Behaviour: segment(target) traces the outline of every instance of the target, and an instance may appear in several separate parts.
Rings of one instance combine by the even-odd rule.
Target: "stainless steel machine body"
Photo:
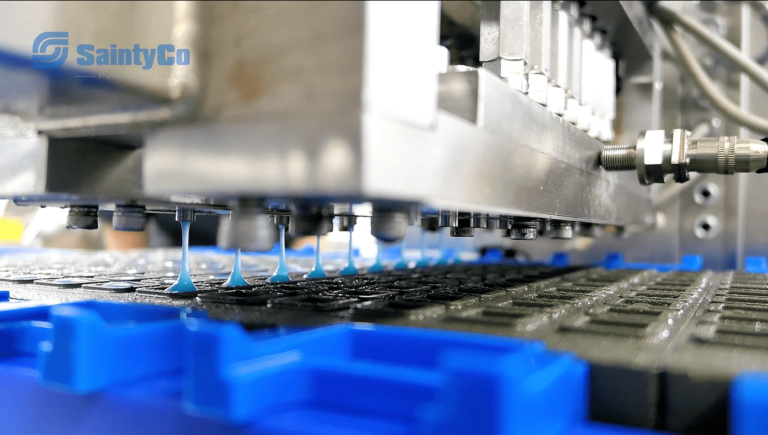
[[[523,241],[548,232],[571,241],[521,242],[507,240],[504,245],[524,243],[533,256],[574,249],[575,258],[594,259],[618,245],[628,258],[649,256],[656,249],[625,239],[667,233],[670,214],[661,218],[663,198],[680,196],[641,186],[634,175],[607,172],[598,165],[603,143],[633,143],[638,131],[683,128],[696,131],[675,93],[675,79],[644,5],[634,2],[475,2],[240,2],[9,3],[0,5],[0,196],[23,204],[115,208],[121,211],[116,227],[130,231],[142,228],[142,212],[173,211],[178,206],[233,216],[220,232],[222,246],[261,249],[269,244],[241,234],[262,232],[266,221],[260,215],[280,212],[302,217],[290,228],[303,234],[323,233],[334,214],[331,203],[372,202],[374,233],[387,242],[400,239],[406,226],[418,223],[418,207],[440,210],[433,219],[457,236],[490,233]],[[33,68],[33,41],[44,32],[68,32],[68,56],[58,68]],[[114,48],[124,54],[122,65],[87,65],[80,50],[90,44],[92,52]],[[176,61],[150,64],[148,55],[163,45],[174,46]],[[603,229],[622,238],[605,236],[583,249],[582,236],[601,234]],[[677,255],[703,247],[682,244],[669,251]]]

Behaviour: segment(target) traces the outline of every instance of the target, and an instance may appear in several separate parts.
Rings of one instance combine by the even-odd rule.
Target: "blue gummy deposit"
[[[421,257],[414,266],[419,268],[423,268],[431,266],[427,258],[426,253],[426,231],[422,229],[420,237],[420,247]]]
[[[382,263],[380,262],[375,262],[368,270],[369,273],[381,273],[381,272],[385,271],[385,269]]]
[[[436,261],[435,265],[449,265],[449,260],[453,251],[445,246],[446,242],[446,229],[442,227],[439,231],[439,244],[440,256]]]
[[[338,273],[343,276],[356,275],[358,274],[358,271],[354,264],[353,257],[353,253],[354,253],[352,245],[353,238],[353,227],[349,227],[349,241],[348,260],[348,265]]]
[[[319,279],[326,278],[327,276],[323,269],[322,265],[321,256],[321,239],[318,234],[316,242],[315,257],[315,262],[313,268],[309,273],[305,275],[305,278],[310,279]]]
[[[288,274],[288,267],[286,262],[285,245],[285,225],[279,225],[279,235],[280,251],[278,261],[278,265],[274,273],[268,280],[270,282],[277,283],[290,281],[290,278]]]
[[[430,266],[429,260],[425,258],[423,258],[416,262],[415,267],[418,268],[426,268]]]
[[[327,277],[327,274],[321,269],[317,269],[313,268],[310,272],[305,275],[306,280],[307,279],[322,279]]]
[[[459,239],[456,243],[453,254],[453,256],[449,261],[450,264],[461,264],[463,263],[461,259],[460,258],[461,253],[463,249],[463,239]]]
[[[408,268],[408,264],[406,260],[405,259],[405,246],[406,248],[405,241],[405,237],[401,242],[399,248],[399,261],[394,265],[394,269],[406,269]]]
[[[241,259],[241,251],[239,248],[235,250],[235,257],[234,262],[233,269],[227,281],[222,286],[229,287],[242,287],[249,286],[249,283],[244,279],[242,274]]]
[[[379,273],[385,271],[384,267],[381,260],[383,247],[381,241],[377,240],[377,254],[375,263],[368,269],[368,273]]]
[[[197,291],[197,289],[193,282],[190,274],[189,253],[189,231],[191,222],[187,221],[182,221],[180,222],[182,229],[182,256],[180,274],[176,282],[167,289],[168,292],[184,292]]]
[[[357,269],[354,265],[349,265],[349,264],[339,272],[339,275],[344,276],[356,275],[358,274],[358,270]]]

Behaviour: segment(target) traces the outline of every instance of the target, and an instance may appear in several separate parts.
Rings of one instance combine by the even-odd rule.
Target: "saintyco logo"
[[[34,41],[32,59],[34,68],[39,69],[55,68],[61,66],[66,60],[68,56],[68,32],[42,32]],[[49,54],[46,53],[48,47],[53,48],[53,52]]]
[[[76,51],[78,55],[77,64],[82,66],[103,65],[134,65],[141,66],[145,70],[152,68],[156,62],[160,66],[179,65],[190,65],[190,49],[177,49],[173,44],[161,44],[154,48],[143,48],[138,44],[134,44],[132,48],[118,48],[116,44],[110,44],[109,48],[97,48],[92,44],[78,44]],[[44,32],[37,37],[33,43],[33,68],[55,68],[61,66],[66,61],[68,53],[68,32]],[[50,46],[55,47],[54,52],[46,55],[46,49]]]

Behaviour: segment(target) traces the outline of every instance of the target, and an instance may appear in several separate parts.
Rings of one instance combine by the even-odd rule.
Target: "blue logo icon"
[[[64,64],[68,56],[68,32],[42,32],[35,40],[33,44],[32,54],[33,68],[38,69],[42,69],[57,68]],[[50,45],[54,50],[49,54],[47,50]]]
[[[77,60],[77,65],[84,66],[102,65],[117,66],[130,65],[140,66],[145,70],[151,69],[155,63],[162,66],[183,65],[190,65],[190,49],[178,48],[171,44],[161,44],[154,48],[142,48],[140,44],[133,44],[132,48],[120,48],[115,44],[110,44],[109,48],[98,48],[92,44],[80,44],[76,46]],[[34,41],[32,51],[33,68],[38,69],[48,69],[61,67],[67,59],[69,48],[69,32],[42,32]],[[48,52],[49,47],[52,48],[52,52]]]

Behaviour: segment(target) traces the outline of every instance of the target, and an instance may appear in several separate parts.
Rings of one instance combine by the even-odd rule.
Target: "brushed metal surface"
[[[156,125],[189,118],[197,120],[238,120],[250,117],[285,119],[300,115],[311,117],[331,112],[358,113],[363,106],[387,116],[424,126],[432,125],[435,115],[438,66],[424,59],[435,59],[439,49],[440,2],[161,2],[149,5],[141,2],[86,4],[51,4],[42,8],[17,4],[0,5],[0,17],[19,16],[22,24],[37,16],[40,22],[14,33],[18,26],[9,24],[0,39],[0,53],[11,53],[23,60],[31,58],[29,47],[36,34],[56,27],[70,32],[70,55],[55,89],[77,89],[74,95],[33,115],[21,112],[50,136],[85,136],[110,133],[109,129],[142,132]],[[136,43],[149,47],[168,42],[192,50],[190,64],[144,70],[138,65],[87,67],[76,65],[75,45],[85,42],[131,48]],[[123,102],[122,110],[104,110],[104,98],[92,101],[81,97],[90,93],[88,88],[114,87],[114,97]],[[25,71],[31,75],[40,74],[29,67]],[[115,76],[107,79],[98,76],[103,73]],[[131,89],[127,96],[116,91]],[[144,99],[129,98],[131,93]],[[407,97],[411,104],[401,104]]]
[[[73,203],[88,199],[99,201],[142,198],[141,172],[142,168],[141,149],[127,147],[123,148],[103,145],[94,140],[80,139],[52,139],[42,135],[28,138],[0,139],[3,165],[0,169],[0,195],[7,198],[69,196]]]
[[[141,152],[116,147],[114,151],[78,156],[83,143],[58,141],[71,157],[59,170],[42,164],[41,145],[29,152],[38,159],[16,168],[37,170],[28,190],[1,190],[10,194],[45,195],[55,193],[126,195],[131,198],[165,198],[183,195],[219,200],[239,197],[364,199],[417,202],[484,212],[563,218],[626,225],[647,223],[648,193],[628,175],[606,174],[596,165],[600,144],[485,70],[457,69],[439,76],[434,61],[438,41],[440,5],[436,2],[199,2],[186,20],[177,22],[167,3],[148,26],[176,23],[171,35],[152,37],[200,41],[201,59],[195,66],[201,86],[193,123],[169,125],[147,132]],[[89,36],[120,35],[120,44],[137,31],[114,19],[113,29],[85,29],[72,43]],[[55,113],[55,119],[74,123],[83,106],[44,107],[42,117]],[[158,89],[138,83],[125,84],[138,91],[174,99],[174,84]],[[132,5],[105,11],[94,7],[93,14],[144,14],[150,6]],[[76,24],[74,11],[59,16],[47,14],[46,23]],[[506,39],[497,50],[511,53],[510,32],[502,32]],[[118,114],[128,126],[135,118],[132,109]],[[117,163],[130,153],[132,163]],[[102,168],[125,174],[109,176]],[[132,188],[120,188],[119,183],[134,183]],[[520,6],[505,1],[505,8]]]
[[[238,195],[257,197],[340,197],[421,202],[439,207],[456,207],[474,211],[546,217],[555,216],[602,223],[641,224],[650,205],[648,191],[638,184],[632,175],[603,172],[596,163],[601,144],[559,117],[506,85],[502,80],[483,70],[466,69],[448,73],[440,88],[453,78],[464,83],[455,99],[468,98],[462,117],[440,110],[434,129],[426,129],[367,110],[362,115],[330,116],[324,119],[204,124],[165,128],[149,135],[145,146],[144,187],[148,195],[186,194],[223,198]],[[478,83],[476,91],[466,92],[474,83]]]
[[[46,136],[35,135],[16,135],[3,137],[0,134],[0,195],[6,196],[21,193],[39,193],[45,191],[48,142]]]

